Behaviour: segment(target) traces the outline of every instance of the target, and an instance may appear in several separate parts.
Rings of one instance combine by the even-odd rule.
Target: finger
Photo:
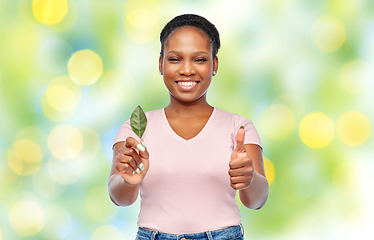
[[[119,153],[119,155],[117,157],[117,162],[120,164],[127,164],[135,170],[139,167],[137,166],[141,163],[137,163],[135,160],[132,156],[125,155],[121,153]],[[130,149],[133,151],[135,150]]]
[[[134,169],[133,167],[128,164],[124,164],[124,172],[129,174],[133,174],[135,170]]]
[[[247,188],[248,186],[244,183],[235,183],[237,184],[230,183],[230,185],[233,189],[237,190],[241,190]]]
[[[237,133],[236,140],[236,145],[235,150],[238,151],[245,151],[244,143],[245,133],[244,126],[241,126],[238,131]]]
[[[236,177],[231,177],[230,180],[232,184],[245,183],[245,180],[243,176],[238,176]]]
[[[132,174],[134,170],[133,167],[126,163],[117,163],[116,166],[115,165],[117,171],[121,174],[125,173],[130,174]]]
[[[138,163],[133,159],[135,158],[129,157],[128,158],[128,159],[120,163],[127,164],[133,168],[133,172],[134,170],[135,172],[138,167],[140,163]]]
[[[244,174],[243,168],[238,168],[240,169],[229,169],[228,174],[232,177],[245,175]]]
[[[236,184],[230,183],[230,185],[233,189],[238,190],[240,190],[246,188],[246,184],[244,183],[238,183]]]
[[[230,169],[229,168],[228,173],[231,177],[242,176],[249,176],[253,175],[254,170],[253,166],[246,166],[248,167],[244,167],[236,169]]]
[[[230,161],[229,164],[230,169],[236,169],[241,168],[245,166],[245,163],[239,158],[240,159],[235,159]]]
[[[230,169],[236,169],[241,168],[247,166],[253,166],[253,160],[248,156],[242,156],[244,157],[234,159],[229,162],[229,165]]]
[[[128,137],[126,140],[125,145],[126,147],[135,149],[139,150],[139,155],[143,158],[149,159],[149,154],[146,147],[144,143],[142,144],[138,142],[138,141],[131,137]]]
[[[125,147],[122,151],[122,153],[126,156],[130,158],[124,158],[124,161],[125,163],[127,159],[131,164],[130,160],[132,160],[134,161],[136,166],[139,166],[142,162],[142,161],[139,155],[138,156],[138,152],[132,148],[129,148]]]

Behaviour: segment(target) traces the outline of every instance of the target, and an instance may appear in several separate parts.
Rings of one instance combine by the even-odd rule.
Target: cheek
[[[203,67],[198,68],[198,70],[200,74],[203,78],[207,78],[211,77],[212,73],[212,68],[205,66],[201,66]]]
[[[172,76],[176,73],[178,72],[178,67],[177,69],[176,65],[169,64],[165,64],[164,67],[164,75],[168,76]]]

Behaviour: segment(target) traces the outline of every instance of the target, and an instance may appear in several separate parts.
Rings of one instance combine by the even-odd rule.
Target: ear
[[[159,71],[162,76],[163,73],[163,59],[161,55],[160,54],[159,61]]]
[[[218,67],[218,57],[216,56],[213,61],[213,71],[217,73]]]

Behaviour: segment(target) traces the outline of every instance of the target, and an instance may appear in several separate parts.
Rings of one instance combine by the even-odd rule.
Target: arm
[[[236,138],[236,146],[232,153],[229,166],[230,184],[235,190],[239,190],[239,197],[244,206],[253,209],[260,209],[265,203],[267,199],[269,191],[269,185],[266,179],[263,165],[262,150],[260,146],[252,144],[244,144],[245,133],[244,128],[241,127],[238,131]]]
[[[147,150],[142,151],[136,150],[138,143],[135,139],[130,137],[126,139],[126,142],[119,142],[114,145],[112,166],[108,182],[108,186],[109,194],[111,199],[116,205],[121,206],[128,206],[132,204],[136,201],[139,191],[139,185],[142,180],[147,172],[149,168],[149,162],[148,160],[149,156]],[[140,167],[143,162],[142,170],[138,173],[134,171]]]
[[[254,209],[258,209],[262,208],[266,201],[268,197],[269,191],[269,185],[267,180],[265,176],[264,165],[263,167],[262,149],[258,145],[250,144],[245,144],[245,148],[252,160],[254,169],[251,184],[247,188],[239,190],[240,199],[244,206],[248,208]]]

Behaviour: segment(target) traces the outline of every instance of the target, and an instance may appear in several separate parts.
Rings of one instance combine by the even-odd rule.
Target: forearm
[[[239,193],[240,199],[244,206],[248,208],[255,209],[260,209],[265,203],[268,197],[269,190],[269,186],[268,182],[264,176],[254,171],[252,182],[249,187],[241,190],[239,190]]]
[[[133,186],[124,182],[123,178],[118,174],[112,174],[108,181],[108,186],[109,194],[111,199],[116,205],[123,206],[129,206],[133,204],[136,200],[138,196],[139,189],[139,185]]]

